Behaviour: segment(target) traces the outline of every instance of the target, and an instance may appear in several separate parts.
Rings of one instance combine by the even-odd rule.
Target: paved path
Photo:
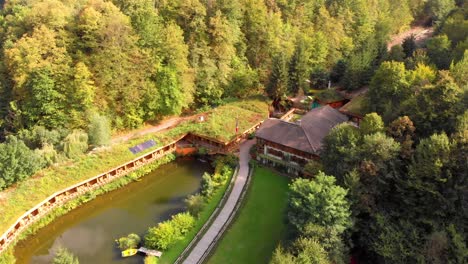
[[[201,258],[227,221],[233,210],[239,198],[246,183],[249,171],[249,165],[248,163],[250,158],[249,149],[254,145],[254,140],[250,140],[241,144],[240,149],[240,168],[232,190],[224,206],[207,231],[192,250],[188,257],[184,260],[183,264],[198,264]]]

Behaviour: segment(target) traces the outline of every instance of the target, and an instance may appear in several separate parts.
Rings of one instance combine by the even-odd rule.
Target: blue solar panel
[[[145,142],[130,148],[128,149],[134,154],[136,154],[142,151],[151,147],[156,146],[156,142],[154,140],[150,140]]]

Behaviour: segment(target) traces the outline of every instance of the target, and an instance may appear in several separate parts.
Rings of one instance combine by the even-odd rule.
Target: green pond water
[[[139,255],[124,259],[120,257],[120,251],[116,248],[115,239],[133,232],[143,236],[149,226],[153,226],[157,223],[167,219],[172,215],[183,210],[185,197],[199,190],[202,173],[212,170],[208,163],[203,163],[192,158],[180,158],[173,162],[162,166],[140,180],[115,191],[105,194],[57,219],[34,235],[18,243],[15,249],[17,263],[22,264],[30,263],[39,264],[51,263],[54,253],[61,246],[66,247],[79,258],[81,264],[130,263],[143,263],[143,256]]]

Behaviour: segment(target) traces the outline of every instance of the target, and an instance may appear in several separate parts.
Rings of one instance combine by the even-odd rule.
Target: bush
[[[157,249],[166,250],[180,238],[180,235],[175,228],[171,221],[166,221],[158,224],[156,227],[152,227],[148,230],[148,234],[145,237],[145,246],[152,249]]]
[[[318,171],[323,171],[323,167],[322,164],[318,161],[314,160],[310,160],[304,167],[304,172],[309,174],[313,176],[314,176],[320,172]]]
[[[54,258],[52,263],[55,264],[79,264],[79,262],[78,258],[71,253],[68,249],[62,247],[60,248],[59,248]]]
[[[146,256],[144,259],[144,264],[157,264],[158,262],[158,258],[154,256]]]
[[[54,146],[47,143],[40,149],[36,149],[35,152],[36,154],[42,158],[44,164],[47,166],[51,165],[60,161],[60,157],[61,157],[54,148]]]
[[[187,208],[191,215],[197,217],[203,208],[205,204],[205,200],[203,196],[200,194],[194,194],[196,195],[191,195],[185,199],[185,203]]]
[[[183,239],[183,235],[185,234],[193,227],[195,220],[189,213],[180,213],[172,217],[172,219],[158,224],[156,227],[150,227],[147,234],[145,237],[145,246],[152,249],[156,249],[165,250],[175,243],[179,240]]]
[[[88,148],[88,136],[84,131],[80,130],[75,130],[65,138],[63,145],[63,150],[65,154],[68,158],[75,158],[85,153]]]
[[[38,154],[31,150],[20,140],[13,136],[9,136],[5,143],[0,144],[0,190],[5,188],[32,175],[43,166],[42,160]]]
[[[93,114],[90,119],[90,123],[88,128],[88,132],[90,141],[90,144],[97,146],[101,146],[110,144],[111,134],[111,126],[109,121],[107,117],[99,115],[100,114]]]
[[[127,237],[122,237],[117,240],[116,240],[119,249],[124,250],[135,248],[137,248],[139,243],[141,242],[141,238],[136,234],[133,233],[126,236]]]
[[[179,213],[172,217],[171,221],[173,224],[176,230],[182,235],[186,234],[194,225],[195,221],[194,217],[190,214],[190,213],[187,212],[183,213]]]
[[[22,140],[30,149],[35,149],[44,147],[46,144],[53,145],[57,149],[59,148],[60,144],[69,132],[68,130],[64,129],[57,129],[49,130],[44,127],[40,126],[36,126],[29,130],[22,130],[18,132],[18,139]]]
[[[225,165],[227,165],[232,168],[235,168],[238,164],[239,160],[238,157],[233,154],[228,154],[224,156],[218,156],[212,164],[215,168],[215,172],[218,173],[222,170]]]
[[[216,187],[216,184],[209,173],[205,172],[202,177],[201,188],[201,194],[204,196],[210,198],[213,193]]]

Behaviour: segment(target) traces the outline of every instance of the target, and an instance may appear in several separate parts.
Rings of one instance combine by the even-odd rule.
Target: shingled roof
[[[292,123],[277,119],[269,119],[264,122],[256,133],[257,137],[273,142],[309,153],[318,154],[322,146],[322,141],[332,128],[341,123],[348,121],[348,117],[337,110],[327,105],[312,110],[302,117],[300,123]]]

